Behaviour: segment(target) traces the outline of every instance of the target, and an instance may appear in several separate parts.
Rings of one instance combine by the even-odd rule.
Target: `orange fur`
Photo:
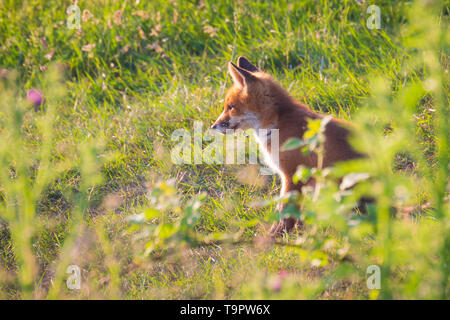
[[[324,116],[314,112],[306,106],[297,102],[269,75],[259,70],[243,57],[239,57],[237,66],[230,62],[229,71],[233,79],[233,85],[226,94],[224,111],[214,123],[212,128],[224,133],[226,129],[279,129],[279,145],[282,146],[288,138],[296,137],[301,139],[307,128],[307,118],[314,119],[320,118]],[[326,141],[324,147],[324,167],[332,166],[337,162],[362,157],[350,145],[348,141],[349,136],[348,123],[342,120],[332,119],[325,128]],[[282,151],[279,155],[279,170],[282,180],[282,194],[288,191],[296,190],[300,191],[304,184],[300,183],[294,184],[292,178],[299,165],[310,167],[317,167],[317,157],[313,152],[306,156],[299,149],[287,151]],[[275,233],[294,228],[295,220],[291,219],[285,219],[277,226],[271,229]],[[267,146],[267,150],[270,154],[270,140]]]

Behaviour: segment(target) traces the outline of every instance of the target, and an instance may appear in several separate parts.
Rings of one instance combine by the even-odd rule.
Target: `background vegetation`
[[[449,1],[374,1],[381,9],[381,29],[369,30],[366,25],[368,1],[109,1],[78,1],[81,12],[81,30],[67,28],[67,11],[70,1],[6,0],[0,1],[0,298],[43,298],[234,299],[304,299],[449,298],[450,221],[448,204],[444,199],[448,191]],[[316,174],[321,189],[277,200],[280,187],[277,176],[260,177],[256,166],[194,165],[173,165],[170,160],[171,132],[182,127],[192,132],[194,121],[202,121],[206,129],[221,111],[225,89],[230,85],[225,64],[243,54],[277,79],[299,100],[315,110],[357,123],[355,145],[370,156],[367,160],[339,166],[333,170],[299,171],[299,179]],[[305,230],[271,242],[264,238],[265,229],[280,216],[275,211],[276,201],[301,202],[303,211],[287,210],[306,222]],[[378,200],[366,216],[350,214],[356,196],[368,192]],[[372,178],[364,180],[349,194],[327,177],[346,177],[351,183],[359,179],[355,172],[368,172]],[[67,265],[79,265],[83,282],[79,291],[66,288]],[[381,267],[381,290],[368,290],[366,269],[373,264]],[[29,89],[41,90],[45,101],[41,106],[26,99]],[[319,141],[316,151],[320,153],[320,129],[311,127],[311,135]],[[428,202],[426,210],[414,209]],[[410,209],[408,214],[401,214],[405,206]],[[397,207],[395,219],[390,212]]]

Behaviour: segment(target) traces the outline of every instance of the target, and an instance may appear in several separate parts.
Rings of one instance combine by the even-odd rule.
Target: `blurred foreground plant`
[[[405,43],[411,49],[411,54],[404,68],[404,73],[421,74],[422,79],[415,77],[392,95],[390,83],[381,75],[373,75],[371,85],[372,96],[367,101],[365,106],[354,116],[354,146],[369,157],[365,159],[340,164],[328,170],[323,170],[321,165],[323,137],[321,130],[328,119],[310,121],[303,140],[291,140],[283,147],[287,149],[302,147],[305,152],[315,152],[318,156],[317,168],[311,169],[299,167],[294,179],[308,180],[314,177],[316,184],[312,193],[305,192],[297,201],[300,211],[290,210],[281,214],[294,215],[309,224],[335,229],[337,239],[347,239],[351,245],[348,255],[361,266],[378,265],[381,269],[381,290],[370,290],[370,298],[380,297],[386,299],[405,297],[447,299],[449,294],[450,256],[449,226],[450,222],[448,206],[444,201],[448,192],[448,101],[445,97],[446,84],[444,80],[448,75],[440,61],[449,39],[443,35],[447,20],[439,21],[440,6],[431,2],[416,1],[409,12],[410,23],[405,29]],[[425,97],[433,99],[437,107],[435,123],[438,163],[432,167],[427,163],[419,147],[414,118],[417,108]],[[392,214],[394,209],[400,214],[403,207],[421,197],[433,202],[434,209],[426,214],[422,212],[418,222],[413,221],[413,216],[405,216],[405,220],[395,219]],[[393,170],[397,154],[405,154],[417,164],[414,173]],[[351,213],[359,198],[368,195],[375,199],[374,205],[368,205],[368,215],[355,215]],[[352,191],[346,190],[358,182]],[[337,186],[337,180],[342,180],[341,186]]]
[[[194,228],[200,217],[200,212],[199,210],[201,203],[205,198],[205,194],[200,194],[186,203],[181,203],[175,187],[175,181],[172,179],[158,184],[155,188],[151,189],[148,194],[149,206],[143,213],[131,216],[128,220],[134,225],[140,227],[141,233],[136,237],[147,238],[145,254],[148,255],[157,250],[170,249],[186,244],[195,245],[201,239],[200,235],[196,233]]]
[[[43,82],[44,86],[45,103],[37,105],[20,98],[22,91],[15,84],[15,79],[13,74],[0,82],[0,153],[0,216],[1,228],[6,228],[12,240],[17,276],[16,287],[21,298],[39,298],[38,286],[39,264],[35,250],[35,241],[41,227],[38,217],[38,207],[48,188],[59,178],[70,169],[78,170],[80,175],[79,189],[66,196],[73,203],[67,235],[64,240],[52,287],[49,292],[50,297],[57,297],[69,262],[68,257],[89,202],[89,191],[102,181],[99,171],[101,162],[98,158],[99,142],[87,141],[78,146],[78,153],[64,159],[55,157],[55,124],[57,120],[57,106],[66,94],[61,82],[58,67],[54,66],[49,69]],[[40,110],[33,109],[40,106]]]

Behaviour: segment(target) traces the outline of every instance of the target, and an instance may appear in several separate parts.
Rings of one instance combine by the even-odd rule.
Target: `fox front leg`
[[[274,223],[269,230],[269,236],[275,236],[279,235],[283,233],[288,233],[294,230],[301,228],[302,224],[300,220],[291,217],[283,218],[277,223]],[[295,185],[292,183],[283,185],[281,195],[283,195],[287,192],[295,190],[301,192],[302,185],[299,184]],[[281,215],[286,206],[286,203],[278,203],[276,209]]]

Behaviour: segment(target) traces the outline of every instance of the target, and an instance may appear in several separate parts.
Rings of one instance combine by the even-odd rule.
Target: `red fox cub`
[[[240,56],[236,65],[230,62],[228,66],[233,81],[233,85],[226,94],[224,110],[211,128],[225,134],[231,131],[226,129],[240,129],[244,130],[252,128],[256,131],[262,129],[279,129],[279,146],[283,145],[289,138],[296,137],[301,139],[307,128],[307,118],[315,119],[325,117],[312,111],[306,106],[295,101],[271,76],[257,68],[245,58]],[[323,167],[329,167],[338,162],[357,158],[362,156],[351,147],[348,141],[350,131],[345,128],[346,122],[336,119],[332,119],[325,128],[325,137]],[[304,156],[300,149],[279,152],[277,165],[271,164],[280,176],[282,181],[281,196],[286,192],[296,190],[300,192],[304,184],[300,183],[294,184],[292,178],[299,165],[310,167],[317,167],[317,156],[312,153]],[[273,225],[269,232],[273,235],[290,231],[296,226],[297,222],[294,218],[286,218]],[[261,145],[265,149],[265,154],[272,155],[271,150],[270,135],[268,135],[267,142]],[[308,184],[315,182],[310,180]]]

